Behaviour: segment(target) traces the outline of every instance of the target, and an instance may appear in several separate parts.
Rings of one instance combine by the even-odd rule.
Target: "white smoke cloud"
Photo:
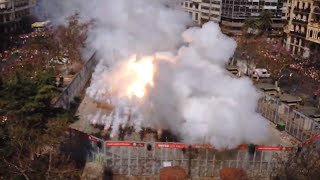
[[[48,1],[51,5],[47,7],[47,11],[56,23],[65,23],[65,18],[76,11],[80,13],[81,21],[95,20],[95,25],[88,31],[87,48],[97,50],[101,59],[93,75],[91,84],[87,91],[87,95],[99,102],[115,104],[115,111],[109,116],[101,112],[88,115],[88,119],[92,119],[96,123],[103,124],[107,128],[112,126],[114,135],[121,124],[133,124],[137,130],[142,126],[151,126],[155,128],[164,128],[169,129],[187,143],[210,143],[218,148],[232,148],[243,143],[263,143],[268,137],[268,124],[255,110],[259,95],[248,78],[237,79],[230,76],[223,67],[234,53],[236,46],[235,41],[221,33],[219,26],[214,23],[207,23],[201,28],[185,28],[191,24],[188,14],[176,9],[167,7],[169,0],[95,0],[91,1],[79,0],[60,1]],[[130,73],[125,75],[122,71],[127,59],[134,54],[143,55],[152,55],[156,57],[155,65],[157,71],[154,78],[154,86],[149,88],[148,94],[142,99],[131,99],[121,96],[107,96],[111,89],[121,89],[126,86],[131,77]],[[131,112],[131,121],[128,123],[128,116]]]

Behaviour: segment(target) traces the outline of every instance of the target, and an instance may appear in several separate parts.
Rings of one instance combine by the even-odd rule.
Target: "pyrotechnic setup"
[[[216,150],[213,146],[206,144],[196,144],[190,145],[178,142],[176,138],[167,131],[144,128],[138,132],[134,132],[133,127],[127,126],[119,126],[118,134],[114,137],[110,137],[111,130],[99,125],[91,124],[100,131],[93,133],[87,133],[74,129],[70,129],[70,135],[80,137],[90,145],[90,152],[87,158],[88,161],[94,161],[102,163],[108,168],[112,169],[113,173],[117,175],[136,176],[144,176],[153,177],[157,176],[163,167],[178,166],[182,167],[188,173],[189,177],[218,177],[221,169],[225,167],[230,167],[241,168],[247,171],[249,175],[259,174],[268,177],[273,174],[277,166],[277,161],[279,157],[284,157],[290,152],[298,150],[294,147],[271,146],[249,145],[242,145],[236,148],[222,151]],[[266,96],[259,101],[258,110],[261,114],[276,124],[274,117],[276,113],[286,125],[284,130],[289,133],[302,134],[298,137],[304,138],[299,141],[310,144],[317,140],[320,136],[318,132],[307,129],[313,127],[313,121],[305,119],[303,123],[297,124],[297,117],[291,118],[293,111],[286,109],[287,105],[282,104],[275,108],[276,101],[272,97]],[[112,111],[112,107],[108,105],[99,103],[95,103],[98,108],[102,108],[106,111]],[[289,113],[288,118],[284,118],[283,113]],[[127,116],[129,122],[130,120],[130,110]],[[305,125],[306,123],[311,124],[310,126]],[[303,116],[298,117],[303,119]]]
[[[134,134],[129,127],[126,132],[120,130],[118,140],[110,139],[106,140],[106,137],[98,137],[74,129],[70,129],[71,136],[77,136],[88,142],[90,146],[90,152],[87,158],[88,161],[93,161],[104,164],[108,168],[112,170],[114,175],[157,177],[159,175],[161,168],[166,167],[177,166],[181,167],[188,173],[189,177],[218,177],[221,169],[227,167],[241,168],[247,171],[248,175],[253,176],[257,174],[264,177],[270,177],[275,171],[277,167],[279,158],[284,157],[291,151],[298,151],[293,147],[271,146],[241,145],[236,148],[222,151],[216,150],[213,146],[206,144],[196,144],[190,145],[178,142],[167,141],[174,139],[160,137],[159,131],[149,129],[140,132],[135,139],[128,140],[124,138],[127,132],[133,136]],[[320,135],[315,135],[305,143],[309,144],[318,139]],[[150,141],[144,138],[151,135]],[[166,142],[159,141],[164,139]]]
[[[166,167],[177,166],[181,167],[188,173],[189,177],[218,177],[220,169],[228,167],[240,168],[246,170],[249,176],[253,176],[257,174],[266,178],[273,174],[277,168],[279,157],[285,157],[290,152],[298,150],[294,147],[252,145],[241,145],[236,148],[228,149],[221,151],[210,145],[201,143],[197,144],[188,144],[180,143],[173,133],[161,129],[143,128],[139,129],[132,123],[133,119],[139,119],[136,109],[132,106],[118,108],[112,103],[104,103],[93,100],[92,105],[98,110],[100,115],[93,118],[94,119],[105,118],[107,123],[101,123],[91,120],[89,126],[95,130],[91,131],[81,130],[81,128],[70,128],[70,135],[80,137],[89,144],[89,149],[87,161],[94,161],[102,163],[116,175],[155,177],[159,175],[161,168]],[[317,128],[319,124],[313,120],[292,109],[290,106],[281,102],[276,98],[265,94],[258,102],[257,112],[261,113],[266,119],[275,124],[280,131],[284,131],[297,139],[297,140],[306,144],[311,144],[320,137],[319,132]],[[129,67],[138,69],[139,74],[136,81],[131,81],[123,95],[130,97],[135,96],[141,99],[145,94],[145,88],[146,84],[152,85],[152,71],[147,72],[143,72],[139,66],[133,63]],[[143,66],[152,67],[152,63],[145,61],[140,61]],[[115,117],[118,122],[114,122]]]

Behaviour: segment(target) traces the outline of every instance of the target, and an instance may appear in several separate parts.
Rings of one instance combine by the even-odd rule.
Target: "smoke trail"
[[[97,50],[101,59],[93,75],[91,84],[87,91],[87,95],[99,102],[115,104],[115,110],[109,115],[98,112],[94,115],[87,115],[97,123],[102,124],[107,128],[112,126],[114,135],[121,124],[133,124],[137,130],[142,126],[151,126],[155,128],[164,128],[169,129],[187,143],[210,143],[219,148],[232,148],[242,143],[260,143],[266,140],[268,136],[268,123],[254,110],[259,96],[249,79],[244,78],[238,79],[231,77],[224,69],[225,64],[235,51],[236,45],[235,41],[221,33],[219,26],[213,23],[207,23],[201,28],[194,28],[186,29],[191,23],[187,14],[168,5],[169,0],[96,0],[92,1],[78,0],[48,2],[47,12],[56,23],[65,23],[65,18],[78,11],[82,22],[94,19],[94,24],[88,33],[88,38],[86,42],[87,48]],[[132,99],[123,95],[125,89],[131,82],[134,75],[127,71],[125,67],[132,55],[146,56],[150,55],[155,57],[154,63],[156,71],[153,86],[148,87],[148,93],[141,99]],[[129,123],[128,114],[133,114]],[[117,94],[110,94],[110,92],[117,92]]]

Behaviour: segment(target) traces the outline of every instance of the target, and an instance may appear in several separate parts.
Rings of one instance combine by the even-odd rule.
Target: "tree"
[[[262,11],[260,14],[260,16],[257,22],[258,22],[258,26],[261,31],[264,32],[268,30],[272,27],[272,14],[268,11]]]
[[[251,18],[247,18],[244,23],[243,28],[244,31],[249,34],[253,34],[253,31],[258,29],[258,21],[255,19]]]
[[[293,151],[289,153],[287,157],[277,157],[279,164],[277,171],[277,179],[282,180],[313,180],[320,179],[320,148],[315,145],[310,145],[303,148],[298,148],[297,151]]]
[[[60,163],[64,157],[57,153],[60,145],[66,136],[62,136],[68,128],[68,125],[75,120],[74,111],[68,112],[55,108],[51,106],[51,100],[61,92],[52,85],[52,73],[45,71],[40,73],[35,77],[31,77],[32,73],[21,70],[16,73],[14,77],[5,82],[0,90],[0,115],[8,116],[8,120],[0,126],[0,138],[5,141],[0,144],[0,175],[4,174],[4,179],[11,179],[14,177],[22,176],[26,179],[48,179],[49,174],[60,177],[55,179],[71,179],[69,178],[63,178],[60,173],[53,173],[52,170],[58,171]],[[67,160],[63,166],[73,163]]]

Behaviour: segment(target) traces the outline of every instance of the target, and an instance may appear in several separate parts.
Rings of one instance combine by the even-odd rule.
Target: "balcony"
[[[320,8],[319,7],[315,7],[313,13],[319,15],[320,15]]]
[[[297,24],[306,25],[308,24],[307,20],[299,19],[293,19],[292,22],[293,23]]]
[[[290,34],[294,36],[297,36],[302,38],[306,38],[306,33],[303,32],[291,31],[290,30]]]
[[[320,29],[320,22],[318,21],[313,21],[308,23],[308,28],[311,27],[312,28],[316,28]]]
[[[294,8],[294,12],[298,13],[309,14],[311,9],[309,8],[306,9]]]
[[[320,31],[316,29],[312,30],[311,29],[307,37],[306,38],[307,40],[312,42],[320,44],[320,39],[319,34],[320,36]]]
[[[13,12],[13,8],[8,8],[4,9],[0,9],[0,14],[8,14]]]

